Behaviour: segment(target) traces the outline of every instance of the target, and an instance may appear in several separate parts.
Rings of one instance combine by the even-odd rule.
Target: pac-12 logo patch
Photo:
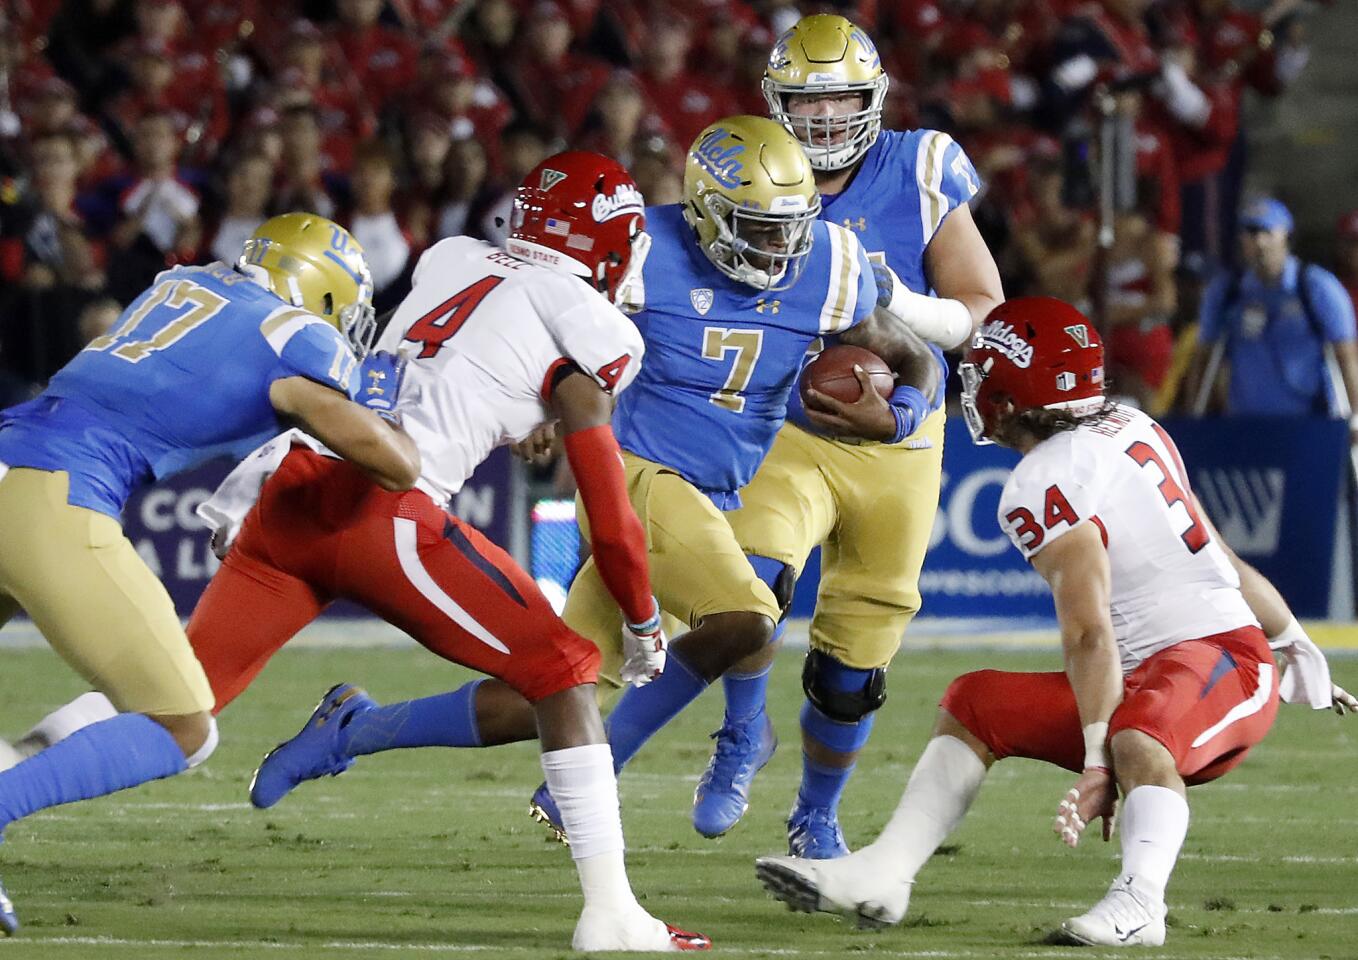
[[[540,175],[540,189],[547,191],[568,177],[564,172],[549,168],[545,168]]]
[[[707,315],[713,304],[714,300],[714,291],[710,288],[696,288],[691,290],[690,297],[692,305],[699,315],[703,316]]]

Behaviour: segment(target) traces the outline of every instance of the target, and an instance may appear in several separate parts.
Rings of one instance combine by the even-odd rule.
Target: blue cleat
[[[269,808],[278,802],[300,783],[327,775],[335,776],[347,770],[353,763],[353,758],[345,755],[339,750],[338,733],[354,713],[374,708],[376,704],[362,689],[349,684],[339,684],[326,693],[301,731],[294,737],[280,744],[267,754],[254,774],[250,789],[250,802],[259,809]]]
[[[850,852],[845,842],[835,811],[824,807],[804,807],[797,805],[793,810],[787,822],[789,855],[812,860],[829,860],[848,856]]]
[[[777,748],[777,738],[767,714],[762,710],[748,722],[738,725],[728,723],[711,736],[716,742],[715,751],[695,790],[692,819],[695,830],[707,838],[720,837],[737,824],[748,808],[748,792],[756,773],[768,763]]]
[[[550,832],[553,838],[565,846],[570,845],[559,810],[545,782],[539,786],[530,799],[529,815],[534,821],[544,824]]]
[[[0,934],[11,936],[19,929],[20,923],[12,902],[7,895],[2,884],[0,884]]]

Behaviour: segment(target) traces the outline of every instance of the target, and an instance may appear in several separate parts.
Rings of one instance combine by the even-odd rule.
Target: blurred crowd
[[[544,156],[568,145],[608,153],[629,166],[650,203],[679,200],[683,152],[702,126],[725,113],[767,113],[759,81],[775,37],[807,12],[838,11],[874,36],[892,78],[884,125],[946,129],[964,146],[987,182],[975,214],[1003,269],[1008,294],[1045,292],[1100,311],[1112,329],[1113,374],[1148,401],[1171,379],[1177,318],[1191,316],[1195,278],[1232,259],[1246,158],[1240,114],[1245,96],[1280,96],[1307,63],[1302,0],[1279,0],[1247,11],[1231,0],[870,0],[834,4],[778,0],[7,0],[0,26],[0,406],[28,394],[116,315],[166,265],[235,258],[245,237],[269,214],[310,209],[346,224],[368,251],[380,311],[400,298],[419,252],[441,237],[462,233],[500,240],[513,185]],[[1112,225],[1114,242],[1100,251],[1099,228]],[[1358,216],[1344,223],[1358,250]]]

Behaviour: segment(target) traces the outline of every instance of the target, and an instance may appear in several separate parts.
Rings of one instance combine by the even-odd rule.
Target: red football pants
[[[439,656],[501,679],[531,702],[596,679],[600,657],[596,647],[563,624],[531,578],[501,549],[417,490],[395,493],[382,490],[354,466],[296,446],[265,485],[225,561],[199,601],[186,632],[209,679],[219,712],[248,686],[275,652],[335,598],[353,600],[405,632]]]
[[[1271,727],[1278,707],[1276,668],[1265,637],[1257,627],[1248,627],[1211,637],[1178,643],[1149,657],[1126,678],[1124,698],[1109,722],[1109,736],[1126,729],[1139,730],[1161,743],[1173,756],[1179,773],[1189,785],[1216,779],[1240,763]],[[985,670],[958,677],[946,692],[940,705],[989,748],[997,759],[1014,756],[1043,760],[1079,773],[1084,761],[1083,735],[1074,694],[1065,673],[1022,673]]]

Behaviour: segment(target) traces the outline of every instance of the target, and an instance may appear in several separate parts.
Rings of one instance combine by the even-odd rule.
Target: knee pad
[[[786,563],[750,553],[747,558],[759,578],[770,587],[780,608],[780,616],[779,623],[786,619],[794,595],[797,579],[795,571]]]
[[[849,667],[822,651],[812,649],[806,657],[802,677],[803,689],[809,701],[828,718],[841,723],[856,723],[882,706],[886,698],[886,669],[881,667],[864,670]]]
[[[205,762],[215,750],[219,742],[219,733],[215,717],[209,717],[209,727],[207,736],[202,745],[190,756],[186,758],[187,767],[191,769]]]

